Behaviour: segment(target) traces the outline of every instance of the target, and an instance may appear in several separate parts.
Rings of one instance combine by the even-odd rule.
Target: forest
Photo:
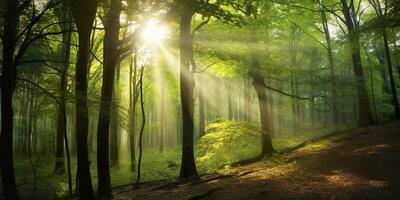
[[[0,200],[40,199],[257,199],[400,199],[400,111],[398,90],[400,86],[400,0],[0,0],[0,69],[1,122],[0,149]]]

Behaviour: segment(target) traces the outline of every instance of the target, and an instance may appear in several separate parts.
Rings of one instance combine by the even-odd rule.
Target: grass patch
[[[200,174],[220,172],[230,172],[230,163],[252,157],[260,152],[260,131],[258,125],[249,123],[232,121],[220,121],[209,124],[206,130],[207,134],[195,142],[195,149],[196,163]],[[141,182],[157,181],[161,180],[174,179],[178,177],[180,168],[181,150],[180,146],[174,148],[168,149],[161,153],[156,149],[145,148],[143,154]],[[35,167],[37,172],[36,189],[35,199],[41,199],[58,198],[66,195],[68,192],[67,175],[61,175],[57,176],[53,174],[54,164],[54,157],[51,153],[47,153],[40,156]],[[326,128],[322,129],[312,129],[300,131],[293,135],[290,134],[276,135],[273,140],[273,146],[278,151],[295,146],[303,142],[324,134],[332,132],[334,128]],[[28,158],[19,156],[15,158],[17,182],[20,195],[24,199],[33,199],[33,182],[32,167]],[[118,165],[111,167],[111,171],[112,185],[115,186],[128,184],[136,182],[136,172],[131,172],[128,146],[120,149],[120,161]],[[357,131],[354,132],[341,134],[330,137],[325,140],[312,144],[308,144],[304,149],[315,150],[324,148],[331,142],[342,140],[355,134]],[[97,172],[95,159],[96,155],[91,153],[91,172],[94,190],[97,188]],[[72,163],[73,182],[75,183],[76,164],[76,160],[73,156]]]

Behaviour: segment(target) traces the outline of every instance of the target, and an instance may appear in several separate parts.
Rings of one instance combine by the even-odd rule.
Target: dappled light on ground
[[[400,192],[398,188],[400,184],[400,160],[399,153],[400,137],[399,133],[400,127],[392,128],[384,127],[373,127],[366,129],[343,133],[315,142],[286,155],[278,155],[263,161],[231,169],[227,175],[213,175],[203,176],[198,180],[186,182],[154,183],[145,184],[139,189],[134,189],[130,187],[116,190],[119,197],[124,198],[137,197],[143,199],[193,199],[200,196],[205,199],[298,199],[396,199],[400,198]]]

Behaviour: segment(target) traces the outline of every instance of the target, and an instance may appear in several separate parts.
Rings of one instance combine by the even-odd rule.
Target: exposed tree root
[[[197,180],[195,181],[190,183],[190,185],[194,185],[210,182],[215,180],[228,178],[233,177],[235,176],[231,174],[227,174],[229,175],[219,175],[211,177],[212,178],[204,179]]]
[[[249,164],[260,161],[261,160],[264,158],[264,155],[260,154],[254,157],[238,161],[234,162],[229,166],[234,167],[236,167],[237,166]]]
[[[252,173],[256,172],[256,170],[250,170],[252,171],[248,171],[240,173],[234,177],[237,177],[235,178],[245,176]]]

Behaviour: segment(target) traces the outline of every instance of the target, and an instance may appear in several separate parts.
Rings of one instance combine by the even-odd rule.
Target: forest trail
[[[202,199],[213,199],[217,200],[224,199],[266,199],[270,200],[281,199],[367,199],[375,200],[382,199],[400,199],[400,122],[356,130],[356,136],[343,138],[335,136],[306,146],[285,155],[244,166],[233,168],[231,174],[203,176],[201,180],[177,183],[148,183],[137,189],[128,186],[115,188],[114,192],[116,199],[157,199],[168,200],[183,199],[187,200]]]

